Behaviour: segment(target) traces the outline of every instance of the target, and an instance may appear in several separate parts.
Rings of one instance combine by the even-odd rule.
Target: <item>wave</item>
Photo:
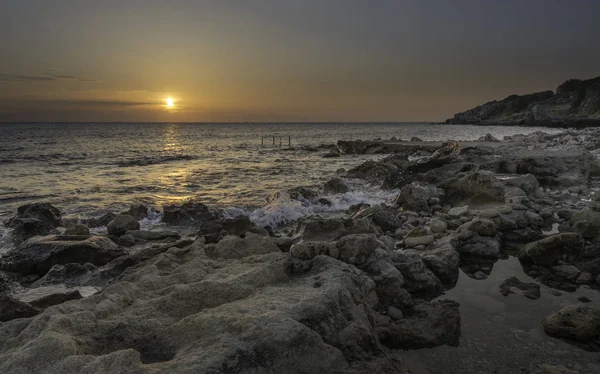
[[[137,159],[133,159],[121,161],[116,163],[117,166],[122,167],[128,167],[143,166],[159,164],[176,161],[189,160],[193,160],[197,158],[190,155],[174,155],[172,156],[146,157]]]

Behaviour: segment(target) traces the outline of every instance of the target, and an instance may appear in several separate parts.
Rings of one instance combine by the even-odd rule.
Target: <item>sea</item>
[[[426,123],[1,123],[0,128],[0,222],[13,216],[18,206],[35,202],[50,202],[63,211],[65,217],[78,218],[96,217],[109,212],[119,212],[136,202],[142,202],[156,208],[145,225],[150,226],[160,220],[160,207],[167,204],[176,204],[191,199],[222,208],[234,214],[248,214],[257,224],[275,226],[323,211],[341,211],[359,202],[376,203],[390,201],[396,191],[385,191],[361,181],[347,180],[352,189],[348,193],[329,197],[333,204],[329,206],[308,206],[289,201],[266,202],[266,197],[275,192],[298,186],[318,188],[343,169],[347,170],[367,160],[385,157],[381,155],[342,155],[338,158],[323,158],[329,146],[340,140],[409,139],[416,136],[425,141],[474,140],[488,133],[500,139],[508,135],[538,131],[553,133],[559,129],[430,124]],[[6,246],[7,229],[0,226],[0,253]]]

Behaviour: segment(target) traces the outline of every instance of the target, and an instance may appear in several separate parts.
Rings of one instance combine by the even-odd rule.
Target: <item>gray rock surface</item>
[[[542,327],[547,334],[554,337],[574,340],[580,342],[592,342],[600,339],[600,309],[593,308],[580,305],[572,305],[564,308],[550,315],[543,320]]]

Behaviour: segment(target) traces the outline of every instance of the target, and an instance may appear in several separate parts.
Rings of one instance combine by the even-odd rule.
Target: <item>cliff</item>
[[[500,101],[492,101],[460,113],[455,114],[453,118],[446,120],[448,124],[506,125],[513,126],[579,127],[600,126],[600,77],[587,80],[573,79],[566,81],[557,87],[556,92],[547,91],[525,95],[512,95]]]

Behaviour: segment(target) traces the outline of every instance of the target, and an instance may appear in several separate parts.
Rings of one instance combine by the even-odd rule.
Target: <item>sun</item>
[[[175,107],[174,106],[174,102],[173,98],[169,97],[165,99],[166,107],[171,108]]]

